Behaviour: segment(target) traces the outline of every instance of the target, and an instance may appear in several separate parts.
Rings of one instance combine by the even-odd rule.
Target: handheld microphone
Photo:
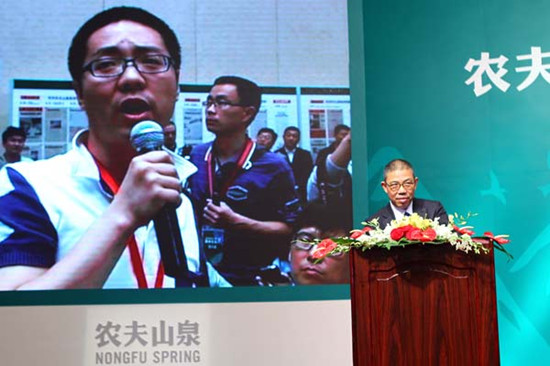
[[[169,205],[165,205],[156,215],[153,219],[158,243],[165,274],[171,277],[178,278],[185,277],[188,272],[187,261],[182,241],[181,233],[175,208]],[[139,154],[143,154],[155,150],[161,150],[164,140],[163,130],[160,124],[151,120],[138,122],[132,129],[130,133],[130,142]]]

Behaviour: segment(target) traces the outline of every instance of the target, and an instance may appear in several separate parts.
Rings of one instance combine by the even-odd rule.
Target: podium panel
[[[352,250],[351,255],[351,288],[354,362],[355,366],[372,365],[499,365],[497,316],[493,251],[486,255],[456,251],[450,244],[434,245],[427,244],[388,249],[376,248],[364,251]]]

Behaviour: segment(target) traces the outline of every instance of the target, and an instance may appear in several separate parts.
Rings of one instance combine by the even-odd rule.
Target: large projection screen
[[[266,288],[250,287],[223,289],[127,290],[77,290],[10,292],[0,292],[0,317],[3,321],[2,363],[8,365],[40,364],[45,365],[151,364],[170,365],[188,363],[207,365],[351,364],[351,330],[349,288],[345,285]],[[296,4],[273,0],[258,3],[242,0],[228,5],[224,2],[176,1],[93,2],[85,4],[74,1],[51,5],[48,13],[66,21],[52,27],[43,25],[44,11],[22,11],[30,2],[5,2],[0,8],[4,20],[11,19],[10,29],[29,29],[29,36],[22,32],[16,44],[11,31],[3,30],[0,36],[7,40],[2,46],[1,79],[9,86],[11,80],[68,80],[64,59],[70,38],[82,21],[104,8],[123,4],[141,6],[158,14],[183,33],[193,34],[184,43],[184,52],[193,55],[186,58],[182,71],[183,85],[209,85],[217,75],[237,74],[249,77],[269,89],[264,101],[279,109],[271,120],[269,107],[265,110],[267,127],[282,128],[292,124],[306,130],[309,123],[300,120],[300,87],[346,89],[347,99],[342,121],[350,125],[347,49],[347,9],[344,1],[306,1]],[[30,106],[4,105],[1,111],[5,125],[24,125],[30,131],[38,131],[28,141],[27,155],[41,160],[67,149],[72,135],[85,126],[85,118],[78,108],[68,82],[61,83],[67,94],[55,102],[38,118],[38,110]],[[247,49],[241,55],[222,43],[217,30],[227,28],[228,24],[236,30],[225,39]],[[310,353],[324,336],[334,338],[332,346]],[[28,53],[39,54],[40,46],[53,57],[44,61],[35,61]],[[234,14],[242,15],[243,9],[251,22],[243,25]],[[175,117],[183,122],[186,116],[183,108],[176,108]],[[275,106],[282,99],[289,100],[290,107]],[[45,37],[47,41],[29,42],[30,37]],[[240,37],[256,38],[244,45]],[[26,41],[31,52],[20,52]],[[212,24],[214,10],[220,22]],[[59,104],[68,103],[67,111],[62,111]],[[189,129],[189,136],[197,136],[197,130]],[[304,147],[310,150],[309,140],[304,139]],[[328,131],[324,144],[331,143]],[[4,89],[5,101],[11,91]],[[203,129],[201,139],[209,137]],[[7,118],[17,116],[17,121]]]

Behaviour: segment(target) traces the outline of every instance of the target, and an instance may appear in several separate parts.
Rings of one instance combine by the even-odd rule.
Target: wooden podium
[[[427,244],[388,249],[377,248],[364,251],[351,250],[351,288],[353,335],[353,354],[355,366],[378,365],[435,365],[499,365],[499,357],[494,264],[492,245],[490,254],[478,254],[456,251],[450,244],[434,245]]]

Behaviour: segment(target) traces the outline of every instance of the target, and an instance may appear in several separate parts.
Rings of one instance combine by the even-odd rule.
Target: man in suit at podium
[[[378,217],[380,226],[383,230],[392,220],[398,220],[405,216],[409,216],[414,212],[425,218],[432,219],[439,218],[439,224],[448,224],[448,216],[442,204],[438,201],[419,199],[414,197],[415,191],[417,187],[418,179],[415,175],[413,166],[408,161],[401,159],[394,159],[387,164],[384,169],[384,180],[380,183],[388,197],[390,202],[365,221],[370,221]]]

